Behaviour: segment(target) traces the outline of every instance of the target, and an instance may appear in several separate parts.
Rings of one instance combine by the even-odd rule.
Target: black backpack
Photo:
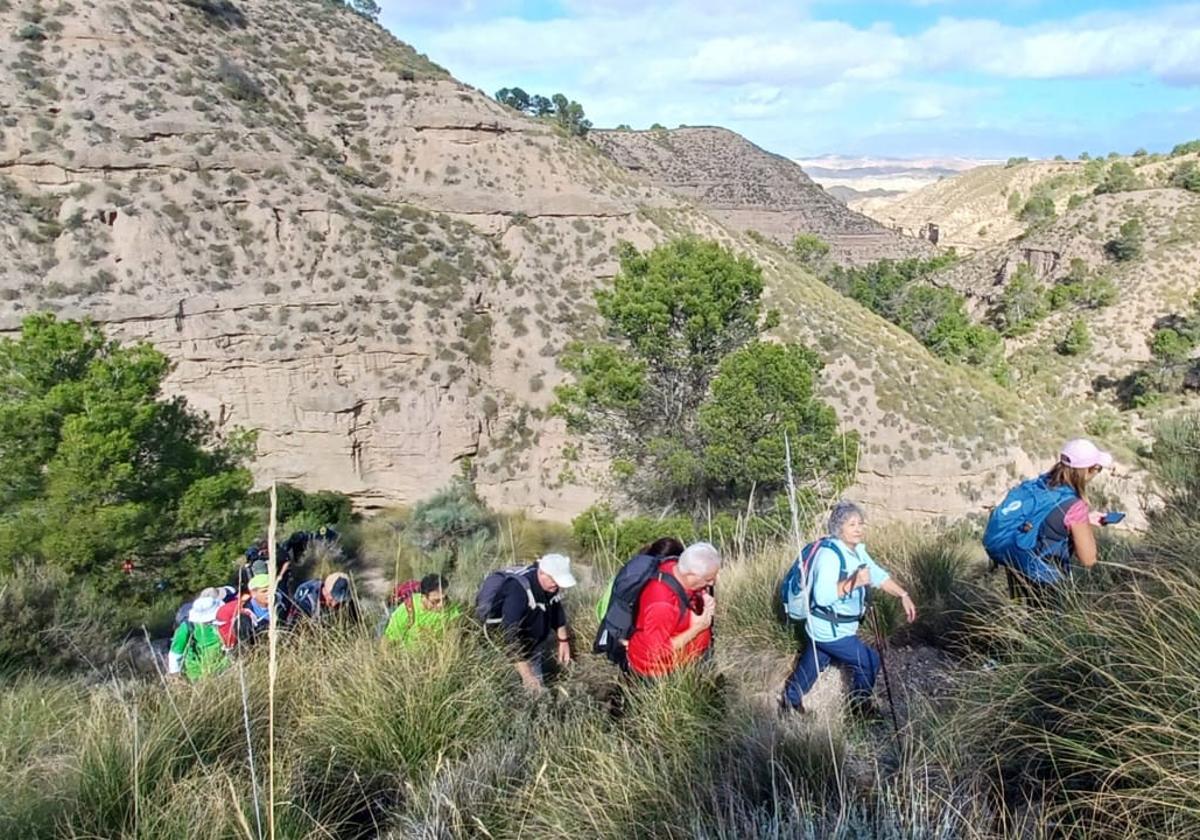
[[[672,558],[663,558],[647,555],[636,555],[619,569],[613,580],[607,609],[601,621],[593,647],[593,652],[605,654],[609,660],[623,669],[627,668],[627,645],[635,626],[638,601],[645,586],[652,580],[659,580],[671,590],[679,602],[679,621],[689,608],[689,599],[683,587],[673,575],[661,573],[659,565]]]
[[[500,611],[501,607],[500,594],[505,582],[510,579],[516,579],[526,593],[529,610],[543,609],[559,600],[561,593],[556,593],[546,605],[537,602],[533,594],[528,575],[533,566],[509,567],[494,571],[488,574],[482,583],[476,598],[475,612],[477,620],[486,628],[491,628],[501,623]]]

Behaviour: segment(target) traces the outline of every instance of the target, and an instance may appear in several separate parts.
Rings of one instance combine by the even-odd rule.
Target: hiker
[[[192,682],[222,670],[229,665],[222,640],[214,623],[218,611],[222,604],[219,589],[211,588],[203,591],[192,603],[185,620],[180,623],[173,635],[168,655],[168,673],[172,675],[182,674]]]
[[[390,615],[383,633],[383,638],[390,642],[399,642],[406,647],[411,647],[417,640],[438,634],[460,615],[460,611],[448,603],[446,592],[448,585],[446,578],[438,574],[429,574],[419,581],[418,590],[399,600]]]
[[[303,530],[292,533],[283,543],[281,557],[288,562],[299,565],[312,538],[312,533]]]
[[[270,599],[270,576],[263,573],[252,577],[247,584],[248,592],[226,603],[218,609],[215,622],[226,648],[231,649],[243,642],[253,642],[261,632],[265,632],[269,625],[271,612]],[[286,618],[282,593],[277,590],[274,607],[278,621],[282,622]]]
[[[1085,568],[1094,566],[1098,558],[1096,538],[1092,526],[1115,524],[1124,514],[1092,512],[1086,497],[1087,486],[1103,469],[1112,466],[1113,457],[1088,439],[1072,439],[1062,446],[1058,460],[1049,471],[1012,489],[990,516],[983,539],[985,549],[995,564],[1005,568],[1011,598],[1039,601],[1071,571],[1071,557]]]
[[[570,558],[560,554],[546,554],[536,564],[521,568],[511,568],[492,572],[483,582],[476,603],[476,613],[486,629],[500,632],[513,647],[517,658],[513,664],[525,687],[535,695],[544,691],[544,643],[553,630],[556,635],[556,654],[558,663],[565,665],[571,662],[570,638],[565,610],[562,603],[563,591],[575,585],[576,581],[570,569]]]
[[[215,597],[222,605],[236,597],[236,590],[231,586],[222,586],[218,587],[210,587],[202,590],[198,597],[205,596]],[[173,627],[177,628],[188,619],[188,615],[195,600],[184,601],[177,610],[174,619]]]
[[[291,597],[291,607],[288,612],[288,623],[293,624],[304,618],[320,621],[338,617],[355,620],[358,614],[352,595],[350,579],[345,573],[337,572],[328,575],[323,579],[317,578],[300,583]]]
[[[629,563],[640,557],[654,558],[660,560],[667,558],[678,558],[684,549],[683,544],[677,539],[673,537],[662,537],[640,548]],[[597,605],[596,612],[598,620],[602,622],[607,611],[616,577],[613,578]]]
[[[861,507],[844,499],[833,506],[828,521],[828,536],[812,545],[810,604],[805,628],[808,641],[802,646],[793,672],[786,683],[780,701],[781,711],[804,712],[802,699],[831,661],[847,666],[852,676],[851,710],[867,717],[878,716],[872,698],[881,655],[858,638],[857,629],[867,610],[868,587],[877,588],[900,599],[907,621],[914,621],[918,612],[908,593],[869,555],[865,543],[865,516]]]
[[[263,540],[245,549],[243,563],[236,572],[232,584],[239,593],[247,593],[249,580],[255,576],[269,573],[269,545],[267,540]],[[278,565],[277,588],[286,595],[292,591],[292,565],[284,548],[277,544],[276,559]]]
[[[712,640],[712,625],[716,603],[713,589],[722,563],[719,551],[709,543],[699,542],[686,547],[677,557],[671,556],[658,561],[636,597],[632,630],[629,634],[625,658],[628,670],[637,676],[652,677],[662,676],[687,663],[696,661],[708,653]],[[614,581],[614,598],[620,598],[623,589],[621,572]]]

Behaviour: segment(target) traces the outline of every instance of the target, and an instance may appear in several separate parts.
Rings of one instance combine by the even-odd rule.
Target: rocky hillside
[[[1029,197],[1036,186],[1061,175],[1070,177],[1082,171],[1082,165],[1073,162],[1035,161],[1012,166],[1000,164],[976,167],[956,176],[948,177],[909,193],[900,196],[859,198],[848,202],[852,208],[890,227],[914,234],[931,222],[939,227],[939,245],[969,252],[1008,240],[1023,233],[1025,227],[1010,204],[1011,196]]]
[[[814,233],[830,243],[835,260],[856,265],[885,257],[905,257],[929,253],[933,249],[923,240],[900,236],[852,210],[812,181],[796,162],[763,150],[736,133],[721,128],[691,127],[677,129],[592,131],[592,140],[603,152],[627,170],[692,201],[702,210],[735,230],[757,232],[787,244],[799,233]]]
[[[1019,373],[1046,386],[1032,392],[1070,393],[1111,402],[1113,385],[1150,359],[1149,340],[1156,326],[1173,315],[1187,312],[1200,284],[1200,195],[1176,188],[1162,187],[1089,197],[1052,222],[1016,239],[981,250],[967,261],[938,276],[936,282],[952,286],[967,295],[977,316],[983,319],[1003,298],[1019,271],[1044,291],[1066,281],[1072,271],[1111,282],[1115,298],[1111,305],[1096,307],[1067,306],[1048,315],[1028,334],[1008,341],[1011,362]],[[1104,246],[1120,236],[1120,226],[1135,218],[1146,231],[1139,255],[1127,261],[1114,260]],[[1082,319],[1091,337],[1091,348],[1071,356],[1054,351],[1072,322]]]
[[[325,0],[171,0],[117,4],[75,0],[13,4],[0,0],[0,58],[9,70],[0,80],[0,242],[8,255],[0,270],[0,329],[12,331],[26,313],[41,309],[93,318],[119,337],[149,339],[176,361],[169,386],[209,413],[219,426],[260,429],[256,476],[349,492],[364,508],[424,498],[470,461],[481,492],[492,505],[559,519],[573,515],[601,492],[593,459],[575,460],[560,423],[546,417],[563,344],[593,328],[591,290],[615,273],[618,241],[645,247],[685,232],[716,237],[763,260],[782,330],[812,343],[829,361],[822,388],[848,426],[864,434],[860,493],[883,514],[953,515],[981,509],[1013,470],[1030,470],[1026,450],[1044,459],[1064,430],[1029,417],[1011,394],[969,372],[947,368],[905,335],[804,273],[781,250],[753,241],[548,124],[522,117],[457,81],[376,26]],[[894,243],[866,221],[857,223],[869,240]]]

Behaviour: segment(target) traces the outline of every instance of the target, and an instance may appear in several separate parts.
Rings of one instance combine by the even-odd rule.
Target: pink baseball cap
[[[1096,466],[1107,468],[1113,464],[1113,456],[1108,452],[1102,450],[1089,440],[1080,438],[1071,440],[1063,445],[1060,456],[1061,462],[1067,466],[1075,468],[1088,468]]]

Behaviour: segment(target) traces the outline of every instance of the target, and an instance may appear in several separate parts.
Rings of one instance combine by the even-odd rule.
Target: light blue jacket
[[[812,600],[817,606],[830,608],[839,615],[855,616],[864,613],[866,598],[866,587],[859,587],[844,597],[838,597],[837,587],[840,579],[841,563],[836,552],[828,547],[822,547],[814,557],[812,571]],[[870,574],[870,587],[879,587],[890,578],[890,574],[875,562],[868,553],[865,543],[859,543],[853,550],[839,539],[832,540],[843,553],[847,577],[853,575],[859,566],[865,564]],[[831,642],[856,635],[859,622],[834,623],[811,615],[807,622],[807,631],[813,640],[819,642]]]

